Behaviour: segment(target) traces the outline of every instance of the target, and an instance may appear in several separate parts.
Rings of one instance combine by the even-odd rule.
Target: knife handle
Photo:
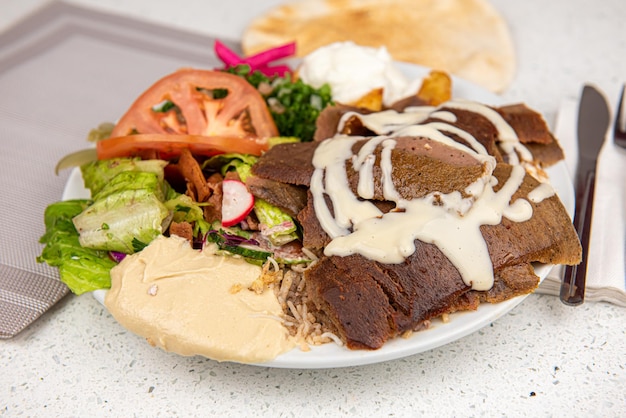
[[[580,264],[572,266],[566,266],[563,277],[560,290],[560,300],[565,304],[573,306],[582,304],[584,300],[589,244],[595,187],[595,170],[590,170],[585,177],[583,193],[578,193],[579,200],[576,203],[573,223],[578,234],[582,248],[582,260]]]

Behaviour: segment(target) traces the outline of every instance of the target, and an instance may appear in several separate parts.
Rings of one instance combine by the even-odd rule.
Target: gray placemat
[[[219,63],[213,52],[213,38],[78,7],[60,2],[49,4],[0,35],[0,183],[2,190],[0,201],[0,338],[9,338],[17,334],[69,292],[59,280],[57,270],[35,261],[43,248],[38,241],[44,231],[43,214],[47,205],[60,200],[69,172],[54,175],[54,168],[58,160],[66,154],[87,147],[86,136],[89,130],[102,122],[116,120],[142,91],[159,78],[181,67],[188,66],[211,68]]]

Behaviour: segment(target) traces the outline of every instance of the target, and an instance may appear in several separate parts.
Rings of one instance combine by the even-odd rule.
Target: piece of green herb
[[[250,72],[250,67],[246,65],[240,65],[224,70],[243,77],[259,91],[267,103],[280,135],[284,137],[298,137],[304,142],[312,140],[316,129],[316,120],[323,109],[327,106],[333,104],[330,86],[326,84],[319,88],[315,88],[305,83],[300,79],[293,81],[289,73],[284,77],[268,77],[259,71]]]

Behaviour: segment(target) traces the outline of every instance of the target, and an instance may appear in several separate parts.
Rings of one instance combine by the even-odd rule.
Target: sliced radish
[[[222,198],[222,225],[226,227],[235,225],[242,221],[250,212],[254,205],[254,197],[248,190],[245,184],[238,180],[227,179],[223,181],[222,186],[223,197]]]

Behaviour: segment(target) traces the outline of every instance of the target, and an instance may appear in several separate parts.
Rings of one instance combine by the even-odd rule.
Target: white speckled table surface
[[[5,416],[484,416],[626,416],[626,309],[606,303],[587,303],[577,308],[567,307],[552,296],[532,295],[509,313],[483,329],[451,344],[406,358],[368,366],[320,370],[289,370],[215,362],[200,357],[186,358],[149,347],[142,339],[123,330],[94,298],[67,296],[17,337],[0,342],[0,415]],[[553,120],[561,100],[578,96],[582,83],[591,82],[604,90],[610,102],[615,104],[621,83],[626,81],[626,3],[621,0],[588,1],[584,0],[520,1],[495,0],[491,1],[509,23],[517,52],[518,68],[514,82],[502,96],[506,102],[524,101]],[[255,1],[161,0],[73,0],[75,4],[226,39],[238,39],[252,17],[281,2],[277,0]],[[41,0],[3,0],[0,6],[0,31],[6,30],[45,3]]]

